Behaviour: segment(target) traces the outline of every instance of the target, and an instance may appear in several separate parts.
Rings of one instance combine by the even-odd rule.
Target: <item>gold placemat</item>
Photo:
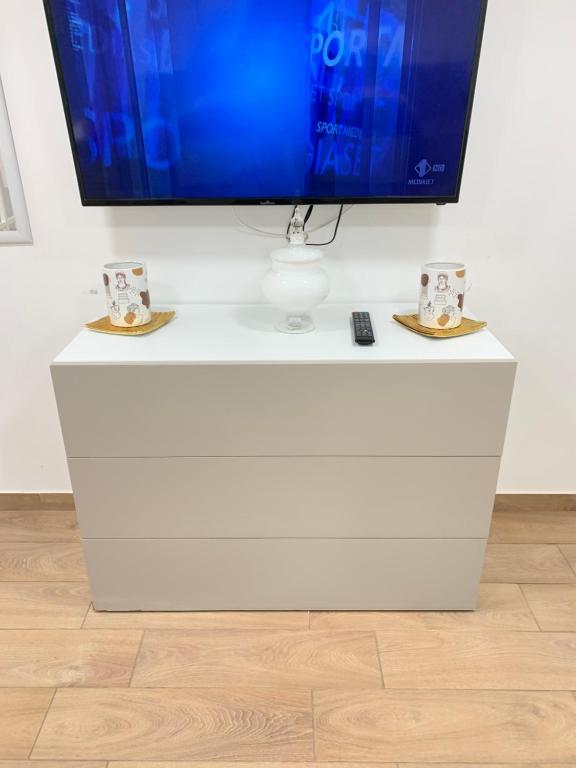
[[[394,314],[393,317],[396,321],[414,332],[427,337],[438,338],[446,338],[462,336],[474,333],[486,327],[487,323],[482,321],[477,321],[463,317],[459,327],[448,329],[433,329],[422,326],[418,323],[418,314],[406,315],[398,315]]]
[[[103,317],[93,322],[86,324],[86,328],[97,332],[117,335],[132,336],[143,335],[148,334],[162,327],[172,320],[176,313],[175,311],[166,311],[162,312],[152,312],[152,317],[151,321],[144,325],[133,327],[119,327],[112,325],[108,316]]]

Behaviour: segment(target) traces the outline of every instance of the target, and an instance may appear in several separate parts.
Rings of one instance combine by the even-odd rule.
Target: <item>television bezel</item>
[[[455,194],[451,196],[423,196],[327,197],[310,196],[296,197],[246,198],[87,198],[84,191],[82,173],[72,123],[70,105],[68,99],[55,28],[49,0],[43,0],[51,45],[73,158],[81,202],[84,207],[138,206],[249,206],[314,205],[413,204],[434,204],[441,205],[459,202],[477,80],[487,10],[488,0],[480,0],[480,11],[472,72],[462,142]]]

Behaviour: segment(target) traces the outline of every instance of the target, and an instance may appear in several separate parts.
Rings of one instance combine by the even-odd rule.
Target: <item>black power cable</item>
[[[319,247],[326,246],[332,244],[335,240],[338,233],[340,222],[343,214],[344,204],[341,204],[339,213],[332,238],[328,241],[323,243],[307,243],[305,244],[314,247]]]
[[[286,236],[288,239],[290,232],[290,227],[298,205],[294,205],[292,213],[289,219],[286,231]]]
[[[338,233],[340,222],[343,214],[344,204],[341,204],[334,231],[332,238],[328,241],[323,243],[306,243],[306,245],[314,247],[320,247],[332,244],[335,240]],[[309,220],[312,214],[314,208],[313,204],[309,205],[304,218],[304,227]],[[290,226],[298,205],[294,205],[291,217],[286,230],[286,236],[288,237],[290,233]]]

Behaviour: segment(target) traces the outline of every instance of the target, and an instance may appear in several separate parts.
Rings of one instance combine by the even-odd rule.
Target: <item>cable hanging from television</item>
[[[311,245],[322,246],[326,246],[332,244],[335,240],[337,236],[339,229],[340,224],[344,211],[344,206],[345,205],[341,204],[334,231],[332,238],[328,241],[323,243],[317,244],[308,244]]]
[[[332,238],[326,242],[320,243],[306,243],[306,245],[314,247],[320,247],[330,245],[335,241],[344,209],[344,204],[341,204],[337,218],[331,221],[336,221],[336,224]],[[304,228],[311,216],[314,208],[314,204],[310,204],[303,220],[303,226]],[[298,207],[296,204],[293,209],[292,216],[288,225],[286,233],[287,239],[289,236],[291,224]],[[309,230],[309,233],[326,226],[332,222],[328,222],[315,229]]]
[[[350,211],[353,206],[352,204],[345,208],[342,204],[337,215],[307,230],[308,234],[316,232],[336,222],[336,226],[334,234],[331,240],[326,243],[310,245],[327,245],[332,243],[336,238],[342,216]],[[296,206],[294,206],[285,234],[283,234],[262,229],[243,220],[239,215],[234,205],[233,212],[235,217],[240,224],[247,228],[264,236],[286,239],[289,228]],[[312,213],[314,206],[310,205],[305,217],[305,222],[307,223]]]

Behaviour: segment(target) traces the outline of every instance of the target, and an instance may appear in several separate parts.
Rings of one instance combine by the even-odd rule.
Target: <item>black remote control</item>
[[[375,339],[371,322],[370,315],[368,312],[353,312],[352,316],[354,328],[355,342],[360,345],[370,345],[374,343]]]

